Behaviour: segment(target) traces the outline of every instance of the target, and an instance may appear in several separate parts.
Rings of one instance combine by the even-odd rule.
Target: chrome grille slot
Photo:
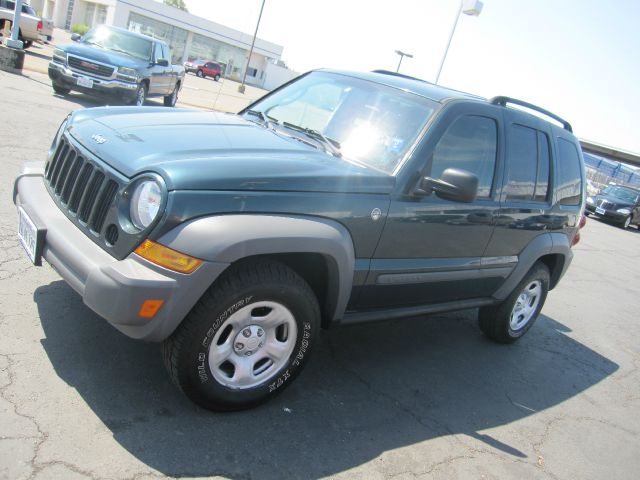
[[[61,142],[57,145],[55,154],[47,164],[45,168],[45,176],[47,180],[50,180],[54,169],[61,156],[61,152],[64,147],[65,149],[65,142]]]
[[[89,178],[94,168],[89,163],[85,163],[83,166],[77,181],[72,190],[69,203],[69,211],[73,213],[77,213],[79,205],[86,187],[88,183]]]
[[[91,229],[99,234],[102,228],[109,208],[114,199],[116,193],[118,189],[118,184],[112,180],[107,180],[103,185],[103,187],[98,197],[98,201],[96,203],[91,223]]]
[[[82,59],[71,55],[68,55],[68,63],[71,68],[81,72],[85,72],[90,74],[107,78],[112,76],[114,71],[114,67],[109,66]]]
[[[56,180],[54,190],[56,195],[60,195],[63,185],[67,178],[71,165],[75,161],[76,155],[74,151],[70,151],[66,156],[63,161],[61,169],[59,174]]]
[[[55,185],[58,176],[63,163],[64,163],[64,159],[69,152],[69,146],[65,144],[55,162],[51,170],[52,170],[50,180],[50,185]]]
[[[84,223],[88,223],[89,218],[95,203],[99,190],[104,179],[104,174],[98,170],[94,170],[93,174],[84,193],[83,197],[80,203],[78,214],[78,219]]]
[[[63,186],[61,197],[63,204],[67,204],[69,200],[73,187],[77,179],[79,171],[82,165],[83,161],[82,157],[76,155]]]

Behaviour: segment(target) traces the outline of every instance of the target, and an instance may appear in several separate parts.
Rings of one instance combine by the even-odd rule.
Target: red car
[[[207,62],[197,66],[197,70],[196,75],[201,78],[209,77],[213,77],[215,81],[218,81],[221,76],[222,72],[221,66],[214,62]]]

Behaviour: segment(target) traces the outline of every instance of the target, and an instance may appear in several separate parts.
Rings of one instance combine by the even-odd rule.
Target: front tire
[[[317,334],[320,317],[318,302],[309,285],[295,272],[279,262],[263,260],[257,262],[234,265],[210,287],[178,328],[162,345],[164,362],[172,380],[192,401],[207,409],[218,411],[240,410],[252,407],[268,400],[288,386],[301,370],[309,356]]]
[[[488,307],[481,307],[479,314],[479,327],[486,336],[499,343],[511,343],[522,337],[531,327],[536,320],[544,304],[549,289],[550,277],[548,268],[542,262],[537,262],[513,291],[504,301],[497,305]]]
[[[145,102],[147,97],[148,89],[147,84],[143,82],[139,84],[136,93],[135,97],[132,103],[133,105],[138,106],[143,106]]]
[[[627,230],[631,223],[631,215],[628,215],[625,219],[620,225],[621,228]]]
[[[52,87],[55,93],[59,95],[64,96],[70,93],[71,89],[59,86],[60,85],[52,84]]]
[[[214,77],[214,79],[217,83],[219,81],[220,77],[219,73],[218,75],[217,73]]]

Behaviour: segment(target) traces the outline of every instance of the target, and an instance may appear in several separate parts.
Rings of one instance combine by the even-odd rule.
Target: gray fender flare
[[[538,236],[528,244],[518,256],[518,264],[502,286],[492,296],[498,300],[505,300],[513,290],[529,271],[534,264],[543,256],[551,254],[558,254],[564,258],[564,261],[555,272],[552,272],[551,284],[550,288],[553,288],[564,274],[572,260],[573,256],[567,235],[563,233],[548,233]]]
[[[344,226],[335,221],[314,217],[250,214],[243,215],[223,215],[199,218],[183,223],[158,239],[159,242],[169,247],[207,261],[230,264],[247,257],[259,255],[297,253],[311,253],[320,254],[329,260],[329,300],[331,307],[329,314],[332,321],[340,319],[344,313],[352,290],[355,262],[354,246],[350,234]]]

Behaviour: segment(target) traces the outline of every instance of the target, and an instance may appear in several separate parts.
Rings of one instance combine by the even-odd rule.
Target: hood
[[[156,172],[164,178],[169,190],[228,190],[299,191],[365,193],[390,193],[395,183],[395,178],[373,169],[358,165],[330,155],[306,143],[275,132],[236,115],[183,109],[166,109],[154,107],[109,107],[82,110],[74,113],[69,122],[69,133],[85,147],[122,174],[130,178],[144,172]],[[97,143],[92,137],[101,135],[103,143]]]
[[[138,59],[128,55],[97,47],[81,43],[74,43],[56,46],[69,54],[80,56],[90,60],[94,60],[103,63],[116,66],[134,68],[145,67],[149,65],[149,61]]]

